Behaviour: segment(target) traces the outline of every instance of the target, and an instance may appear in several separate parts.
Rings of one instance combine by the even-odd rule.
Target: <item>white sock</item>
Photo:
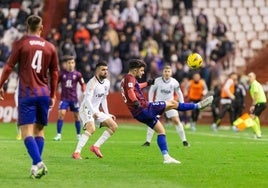
[[[151,143],[153,136],[155,131],[149,127],[147,129],[146,141],[150,143]]]
[[[76,154],[77,152],[80,153],[81,153],[82,148],[84,147],[88,140],[91,135],[89,132],[85,131],[81,136],[81,137],[78,142],[77,146],[75,150]]]
[[[182,123],[180,122],[179,124],[175,126],[176,130],[180,137],[182,141],[186,141],[186,137],[184,129]]]
[[[169,160],[167,159],[171,158],[169,154],[165,154],[163,155],[164,159],[165,160]]]
[[[112,130],[110,130],[110,132],[107,130],[106,129],[103,133],[95,143],[94,146],[100,147],[106,140],[112,136]]]

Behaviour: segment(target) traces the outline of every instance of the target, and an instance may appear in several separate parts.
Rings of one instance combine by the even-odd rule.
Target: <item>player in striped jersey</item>
[[[174,99],[165,101],[149,102],[147,100],[143,94],[142,89],[146,87],[154,84],[153,79],[143,83],[138,83],[137,78],[141,78],[145,72],[146,63],[140,59],[129,59],[129,70],[128,74],[126,74],[121,82],[121,91],[122,97],[133,117],[140,122],[144,123],[151,128],[158,134],[157,139],[157,143],[160,150],[162,154],[164,159],[163,163],[166,164],[172,164],[170,163],[180,164],[180,162],[169,155],[164,126],[162,124],[158,119],[158,115],[160,115],[164,112],[173,109],[180,111],[184,111],[196,109],[201,109],[205,108],[211,104],[213,100],[213,96],[208,97],[198,103],[180,103]]]
[[[74,113],[75,123],[76,133],[78,140],[80,137],[80,122],[78,112],[79,107],[78,98],[77,84],[79,83],[81,85],[82,93],[85,89],[85,84],[81,73],[75,70],[75,62],[74,57],[70,56],[65,56],[63,59],[63,64],[65,64],[63,69],[60,74],[59,81],[61,85],[61,100],[59,106],[57,125],[57,134],[54,138],[55,141],[60,141],[61,139],[61,134],[63,125],[63,121],[67,110],[68,110],[68,107]]]
[[[155,84],[150,87],[149,92],[149,102],[158,101],[164,101],[174,99],[174,95],[175,93],[178,98],[179,102],[183,103],[184,101],[183,95],[180,86],[179,82],[175,79],[171,77],[172,75],[172,70],[170,65],[165,65],[162,72],[162,76],[155,79]],[[184,146],[189,146],[189,144],[186,139],[186,137],[182,123],[180,121],[178,110],[172,109],[165,112],[166,117],[172,121],[172,122],[175,126],[176,130],[180,137]],[[142,145],[145,146],[149,146],[153,137],[154,133],[154,130],[149,127],[147,129],[146,142]],[[154,97],[155,95],[155,99],[154,101]]]
[[[47,168],[42,159],[42,155],[45,141],[44,138],[44,128],[48,122],[48,110],[54,106],[56,98],[57,83],[59,71],[58,66],[58,55],[55,46],[51,43],[40,37],[43,29],[42,18],[36,15],[32,15],[27,18],[26,22],[27,34],[13,43],[12,52],[3,69],[0,82],[0,99],[3,100],[3,90],[2,86],[7,79],[16,64],[18,64],[19,81],[18,96],[18,123],[21,129],[22,137],[24,141],[24,144],[32,160],[31,175],[32,178],[40,178],[47,173]]]
[[[79,109],[79,113],[83,127],[85,131],[81,136],[79,140],[75,150],[72,156],[75,159],[82,159],[81,154],[82,149],[85,145],[90,137],[95,131],[96,126],[99,128],[103,127],[107,127],[107,128],[96,142],[89,148],[92,152],[96,154],[97,157],[102,158],[103,156],[99,148],[107,139],[111,137],[116,130],[118,126],[115,120],[115,116],[109,114],[107,103],[107,96],[109,93],[110,86],[110,82],[107,78],[108,74],[108,67],[106,62],[99,62],[96,66],[95,76],[89,80],[87,84],[86,89],[84,93],[84,98]],[[102,111],[100,111],[100,106],[102,107]]]

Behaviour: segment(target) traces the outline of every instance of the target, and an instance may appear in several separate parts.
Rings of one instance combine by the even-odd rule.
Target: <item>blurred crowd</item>
[[[210,88],[212,79],[218,78],[222,68],[225,69],[226,64],[219,63],[221,59],[233,51],[234,47],[232,42],[227,39],[225,35],[227,28],[220,18],[216,18],[216,22],[213,28],[209,28],[209,19],[203,9],[195,16],[193,10],[194,2],[191,0],[169,0],[174,5],[169,9],[164,6],[166,2],[162,0],[138,0],[134,1],[126,0],[69,0],[68,10],[68,15],[62,19],[58,27],[51,29],[46,39],[55,44],[58,50],[60,58],[66,55],[73,55],[76,59],[76,69],[81,72],[86,82],[93,74],[96,64],[100,60],[108,61],[110,78],[112,85],[112,91],[118,91],[120,82],[123,76],[128,70],[127,60],[131,58],[142,58],[147,64],[146,73],[143,80],[156,77],[160,75],[163,64],[169,63],[172,67],[174,76],[180,83],[186,78],[190,79],[193,73],[186,65],[186,59],[190,53],[196,52],[202,55],[204,59],[203,67],[199,70],[201,76],[206,82],[209,90]],[[22,36],[25,29],[24,22],[29,14],[37,14],[42,16],[42,7],[39,1],[33,2],[30,7],[26,7],[28,11],[22,6],[15,18],[10,12],[6,18],[3,13],[0,6],[0,67],[3,66],[10,53],[12,42]],[[195,29],[195,38],[191,37],[185,30],[185,26],[182,20],[185,16],[190,17],[193,21]]]

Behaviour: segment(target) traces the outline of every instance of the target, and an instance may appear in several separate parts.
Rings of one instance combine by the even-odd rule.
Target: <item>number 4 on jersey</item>
[[[33,58],[32,61],[31,65],[33,69],[36,69],[36,72],[39,73],[40,73],[42,66],[42,52],[43,54],[42,50],[37,50],[35,53]]]

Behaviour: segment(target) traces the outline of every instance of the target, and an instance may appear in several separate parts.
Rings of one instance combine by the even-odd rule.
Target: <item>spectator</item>
[[[212,29],[212,34],[218,38],[220,39],[224,36],[227,31],[227,28],[223,21],[222,22],[221,18],[216,16],[216,22]]]
[[[80,24],[77,27],[77,28],[74,34],[74,39],[75,43],[79,43],[79,41],[83,41],[84,43],[84,44],[88,45],[90,40],[90,36],[91,37],[89,32],[85,27],[84,25]]]
[[[7,60],[10,54],[10,51],[6,45],[1,41],[0,42],[0,68],[2,68]]]

